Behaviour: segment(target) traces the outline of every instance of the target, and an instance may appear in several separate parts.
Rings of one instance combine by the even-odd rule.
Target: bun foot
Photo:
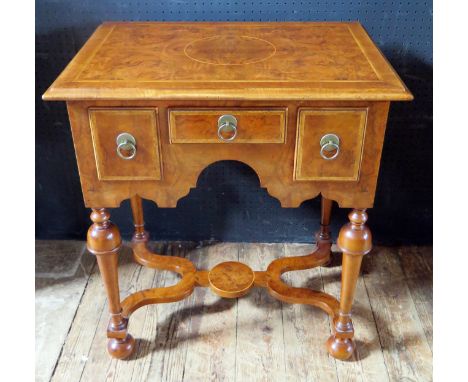
[[[109,339],[107,347],[108,352],[111,357],[119,359],[125,359],[129,357],[132,353],[134,349],[135,341],[133,337],[129,334],[127,334],[126,338],[122,340],[113,338]]]
[[[341,360],[345,360],[349,359],[352,355],[355,349],[355,344],[353,340],[349,338],[340,338],[335,335],[331,335],[327,341],[327,349],[330,355],[337,359]]]

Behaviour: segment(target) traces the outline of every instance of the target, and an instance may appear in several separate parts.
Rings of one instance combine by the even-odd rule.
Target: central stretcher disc
[[[209,271],[208,277],[211,289],[218,295],[227,298],[234,298],[243,296],[249,292],[254,283],[255,275],[252,269],[243,263],[237,262],[224,262],[217,265]]]

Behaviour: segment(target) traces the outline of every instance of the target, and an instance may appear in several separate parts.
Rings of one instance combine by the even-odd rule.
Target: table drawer
[[[170,139],[171,143],[285,143],[286,120],[287,110],[279,108],[280,109],[265,109],[261,110],[249,109],[224,109],[220,110],[196,109],[173,109],[169,110],[169,125]]]
[[[112,180],[161,180],[161,167],[158,131],[157,109],[153,108],[149,109],[139,108],[129,109],[92,108],[88,110],[97,170],[99,180],[105,181]]]
[[[344,181],[357,181],[359,178],[367,118],[367,108],[335,108],[331,109],[317,108],[300,109],[298,115],[298,122],[295,167],[295,180]]]

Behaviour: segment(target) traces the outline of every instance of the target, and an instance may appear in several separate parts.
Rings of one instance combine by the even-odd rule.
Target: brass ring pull
[[[133,159],[136,155],[137,151],[136,142],[135,138],[129,133],[122,133],[117,136],[116,141],[117,146],[116,150],[119,157],[125,160],[129,160]]]
[[[340,140],[338,136],[334,134],[326,134],[321,138],[320,143],[321,147],[320,154],[323,159],[328,160],[332,160],[336,158],[339,154],[340,152]],[[331,152],[335,151],[335,153],[331,155],[326,155],[329,153],[333,153]]]
[[[236,138],[237,134],[237,120],[234,116],[230,115],[224,115],[219,118],[218,123],[218,129],[217,133],[220,140],[227,142],[232,141]]]

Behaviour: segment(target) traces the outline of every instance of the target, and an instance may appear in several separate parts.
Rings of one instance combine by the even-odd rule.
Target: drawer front
[[[322,181],[357,181],[359,177],[367,118],[367,108],[318,109],[299,109],[295,166],[295,180]]]
[[[285,142],[286,121],[287,109],[282,109],[249,110],[241,109],[212,110],[200,109],[171,109],[169,112],[169,125],[170,139],[171,143],[281,143]],[[227,135],[227,139],[223,139],[223,130],[219,131],[221,124],[220,119],[223,115],[235,117],[230,119],[235,125],[235,134]],[[233,133],[233,129],[228,133]],[[222,137],[217,134],[220,133]]]
[[[157,109],[123,109],[93,108],[88,110],[98,176],[99,180],[105,181],[114,180],[161,180],[160,148],[159,147]],[[119,148],[122,157],[117,153]]]

